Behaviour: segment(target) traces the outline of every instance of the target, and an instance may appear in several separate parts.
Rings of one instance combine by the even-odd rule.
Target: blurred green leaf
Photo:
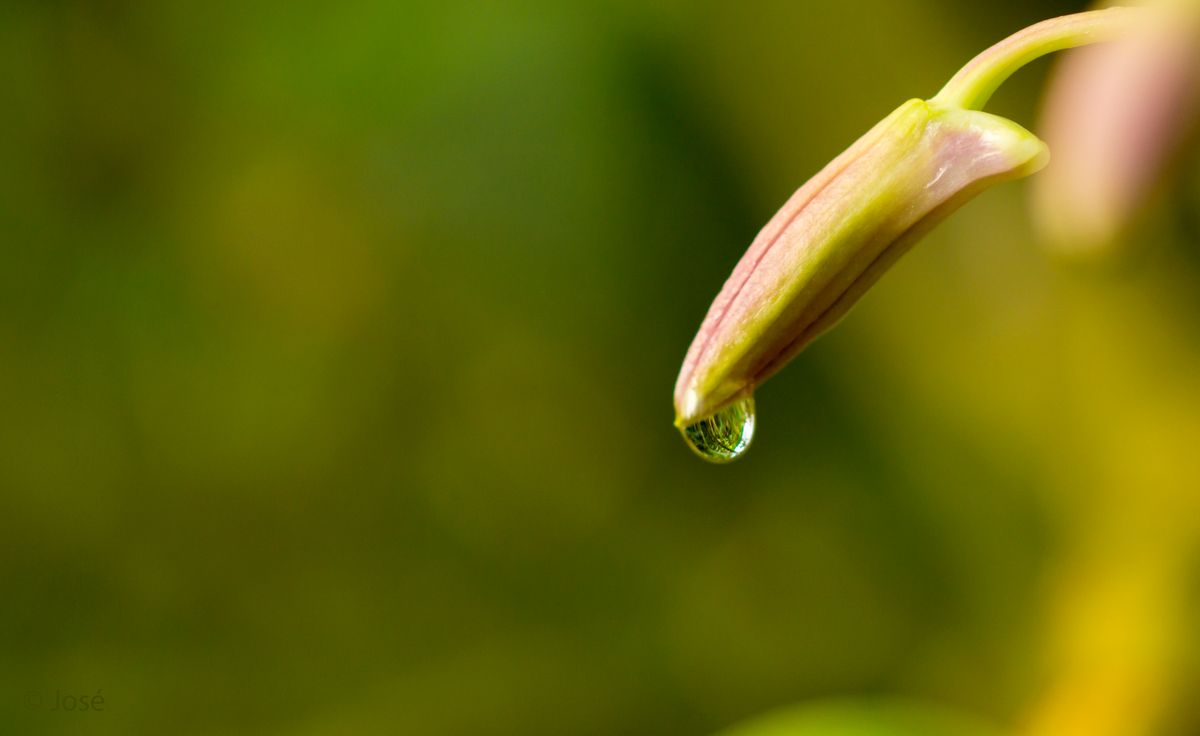
[[[899,701],[839,701],[804,705],[773,712],[723,732],[720,736],[998,736],[1000,732],[977,721],[969,716],[922,704]]]

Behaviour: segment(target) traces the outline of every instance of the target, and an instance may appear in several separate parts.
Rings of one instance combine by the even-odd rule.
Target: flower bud
[[[921,100],[907,101],[800,188],[759,233],[715,300],[689,350],[675,388],[676,425],[683,429],[745,398],[812,341],[835,324],[865,292],[922,234],[988,184],[1031,174],[1044,166],[1049,155],[1043,142],[1010,120],[985,113]]]

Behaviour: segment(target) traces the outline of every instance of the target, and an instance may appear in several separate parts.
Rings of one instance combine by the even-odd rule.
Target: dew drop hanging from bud
[[[702,458],[712,463],[728,463],[740,457],[749,447],[753,438],[755,427],[755,409],[753,397],[746,397],[713,415],[684,428],[681,432],[689,446]]]

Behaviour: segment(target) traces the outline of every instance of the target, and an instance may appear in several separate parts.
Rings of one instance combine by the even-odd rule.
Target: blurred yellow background
[[[1045,254],[1030,228],[1024,181],[990,190],[925,239],[839,327],[758,392],[759,434],[747,459],[725,468],[697,461],[672,427],[671,388],[684,353],[712,297],[757,230],[798,185],[905,98],[932,95],[964,61],[1005,34],[1083,3],[883,0],[723,3],[548,0],[144,3],[17,0],[0,5],[0,233],[0,592],[0,732],[27,734],[418,734],[431,736],[709,734],[773,708],[833,698],[896,697],[962,711],[1014,733],[1117,736],[1200,733],[1200,572],[1194,542],[1200,517],[1200,180],[1189,174],[1138,232],[1135,252],[1115,267],[1067,267]],[[1048,62],[1038,62],[1005,86],[990,107],[1032,128]],[[101,694],[103,708],[65,712],[54,704]]]

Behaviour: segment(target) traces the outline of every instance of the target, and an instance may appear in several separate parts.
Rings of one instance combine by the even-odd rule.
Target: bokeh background
[[[1200,182],[1186,167],[1117,266],[1069,267],[1047,255],[1030,228],[1024,181],[990,190],[925,240],[842,324],[759,392],[759,436],[747,459],[723,468],[697,461],[672,428],[671,390],[680,361],[710,301],[757,229],[801,182],[907,97],[931,95],[973,53],[1031,22],[1084,7],[1067,1],[835,0],[748,2],[362,0],[175,3],[13,0],[0,8],[0,732],[27,734],[419,734],[432,736],[709,734],[776,707],[848,698],[897,698],[962,711],[1013,733],[1184,734],[1200,732],[1200,570],[1194,548],[1200,514]],[[990,108],[1032,127],[1048,62],[1037,62],[1004,87]],[[100,694],[103,711],[55,712],[54,702]]]

